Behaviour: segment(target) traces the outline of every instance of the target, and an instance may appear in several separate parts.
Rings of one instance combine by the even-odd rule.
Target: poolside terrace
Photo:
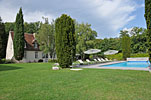
[[[112,61],[112,62],[100,63],[100,64],[92,64],[92,65],[81,65],[79,66],[80,68],[97,68],[98,69],[142,70],[142,71],[149,71],[149,68],[147,67],[147,68],[136,68],[136,67],[103,67],[104,65],[116,64],[116,63],[122,63],[122,62],[126,62],[126,61]],[[102,67],[101,67],[102,66]]]

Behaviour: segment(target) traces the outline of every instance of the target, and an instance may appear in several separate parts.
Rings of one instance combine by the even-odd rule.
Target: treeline
[[[40,27],[42,23],[43,22],[38,21],[37,22],[33,22],[27,23],[29,22],[24,22],[24,32],[27,33],[37,33],[40,28]],[[9,31],[14,31],[14,28],[15,22],[6,22],[5,24],[4,22],[5,28],[5,30],[8,35]]]
[[[44,22],[45,23],[40,22],[40,21],[28,23],[26,22],[24,22],[24,32],[27,33],[36,33],[36,37],[38,42],[40,45],[40,49],[44,51],[45,54],[49,53],[50,56],[54,57],[56,53],[55,50],[55,37],[54,39],[55,33],[55,20],[52,20],[51,24],[50,22],[49,24],[48,18],[44,18],[43,16]],[[75,26],[76,44],[76,53],[81,55],[83,59],[85,55],[84,55],[83,51],[85,51],[91,48],[96,48],[95,45],[97,44],[93,41],[95,41],[97,36],[97,32],[95,31],[91,28],[91,24],[85,23],[79,23],[75,20],[74,19]],[[4,23],[1,20],[1,24],[2,22],[4,26],[5,32],[2,34],[6,36],[5,40],[2,41],[5,42],[5,48],[2,49],[4,49],[3,52],[4,56],[1,58],[5,58],[5,56],[6,52],[4,53],[6,50],[7,43],[8,39],[9,31],[14,31],[15,22],[8,22]]]
[[[117,51],[122,52],[122,36],[126,34],[129,35],[131,43],[130,48],[131,46],[130,50],[131,48],[131,53],[146,53],[147,51],[148,46],[147,41],[147,30],[143,28],[135,27],[130,31],[120,31],[120,36],[116,38],[111,38],[99,39],[95,40],[96,42],[99,41],[99,43],[97,44],[100,44],[96,46],[98,46],[97,48],[101,49],[103,52],[109,50],[119,50]]]
[[[98,33],[91,28],[91,24],[85,23],[79,23],[74,20],[75,28],[75,34],[76,40],[75,38],[76,50],[76,54],[80,54],[80,55],[83,59],[85,58],[85,54],[83,52],[91,48],[94,48],[95,46],[95,42],[94,42],[96,38],[97,34]],[[38,42],[40,45],[40,49],[44,51],[44,53],[49,54],[53,59],[55,56],[56,52],[55,47],[56,49],[55,40],[55,35],[56,31],[55,27],[55,23],[54,19],[50,24],[47,18],[45,19],[45,23],[41,25],[41,26],[38,32],[37,33],[36,37]]]
[[[137,27],[135,27],[130,31],[120,31],[120,36],[116,38],[112,38],[96,39],[97,35],[97,32],[91,28],[91,24],[85,23],[79,23],[74,20],[75,24],[76,45],[76,54],[80,54],[83,59],[85,58],[85,54],[82,52],[92,48],[101,49],[102,53],[105,51],[110,50],[117,50],[120,52],[122,52],[122,39],[121,39],[124,34],[128,34],[130,38],[130,44],[131,42],[130,48],[131,46],[130,51],[132,53],[146,53],[148,47],[146,37],[147,37],[147,33],[146,29]],[[46,21],[44,23],[40,22],[40,21],[28,23],[26,22],[24,22],[24,32],[27,33],[37,33],[37,39],[40,45],[40,49],[44,51],[46,53],[50,52],[49,53],[50,56],[54,57],[56,52],[55,51],[55,38],[54,40],[55,32],[55,21],[54,19],[50,24],[47,18],[42,18]],[[6,38],[3,41],[4,44],[3,47],[6,47],[7,43],[7,40],[9,31],[14,31],[14,23],[12,22],[8,22],[4,23],[1,20],[1,23],[3,23],[5,29],[4,35],[2,35]],[[3,56],[4,58],[6,53],[2,53],[4,54]],[[6,49],[2,51],[5,52],[6,50]]]

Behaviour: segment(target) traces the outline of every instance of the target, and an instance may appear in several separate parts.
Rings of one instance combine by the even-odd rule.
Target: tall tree
[[[151,0],[145,0],[145,17],[148,31],[147,34],[148,32],[147,36],[148,35],[147,37],[149,49],[148,47],[149,59],[150,63],[151,61]]]
[[[85,56],[84,51],[88,50],[89,49],[93,49],[95,45],[95,42],[92,40],[95,40],[97,35],[97,32],[93,30],[92,31],[91,24],[86,23],[85,25],[85,23],[81,23],[81,24],[76,23],[76,52],[80,54],[83,60],[84,58],[85,60]]]
[[[147,39],[146,35],[147,33],[146,29],[137,27],[135,27],[131,30],[130,35],[131,33],[131,52],[134,53],[146,53],[148,47],[147,43]]]
[[[45,54],[49,54],[53,59],[55,56],[55,27],[54,26],[55,24],[53,20],[51,24],[50,25],[46,19],[44,24],[41,23],[41,26],[39,30],[37,36],[36,34],[36,39],[38,42],[40,46],[40,48]]]
[[[3,22],[2,21],[1,16],[0,19],[0,59],[3,58],[5,58],[6,53],[7,39],[6,40],[7,36],[5,30],[5,26]]]
[[[17,13],[15,24],[14,33],[14,37],[13,41],[14,45],[14,56],[16,60],[22,60],[22,59],[24,56],[24,44],[25,46],[24,41],[25,43],[24,36],[24,21],[22,12],[22,8],[20,8],[19,13]]]
[[[2,24],[2,20],[0,16],[0,59],[3,57],[1,57],[3,53],[2,50],[2,39],[3,31]]]
[[[126,58],[130,57],[131,49],[131,40],[129,35],[127,34],[126,33],[124,30],[122,34],[122,30],[120,34],[121,34],[120,38],[121,36],[121,41],[122,49],[123,59],[126,60]]]
[[[68,68],[72,63],[73,60],[75,56],[76,45],[75,40],[75,27],[73,19],[69,16],[68,16],[65,14],[64,13],[61,17],[56,19],[55,28],[56,33],[55,35],[55,39],[56,49],[57,57],[60,67],[64,68]]]

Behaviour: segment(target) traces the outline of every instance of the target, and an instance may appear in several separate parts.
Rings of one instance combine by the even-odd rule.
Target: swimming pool
[[[101,66],[102,67],[134,67],[141,68],[145,68],[149,66],[149,62],[145,61],[129,61],[120,63],[105,65]]]

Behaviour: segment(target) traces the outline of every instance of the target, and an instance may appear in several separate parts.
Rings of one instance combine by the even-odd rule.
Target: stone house
[[[39,48],[39,44],[38,44],[36,39],[35,38],[35,34],[30,34],[26,33],[24,34],[25,40],[24,55],[23,60],[22,58],[22,62],[37,62],[41,61],[45,62],[49,61],[47,60],[50,59],[50,55],[49,57],[47,53],[46,56]],[[14,59],[14,50],[13,43],[14,33],[15,32],[11,31],[9,33],[7,45],[6,52],[6,58],[7,60],[11,60]]]

